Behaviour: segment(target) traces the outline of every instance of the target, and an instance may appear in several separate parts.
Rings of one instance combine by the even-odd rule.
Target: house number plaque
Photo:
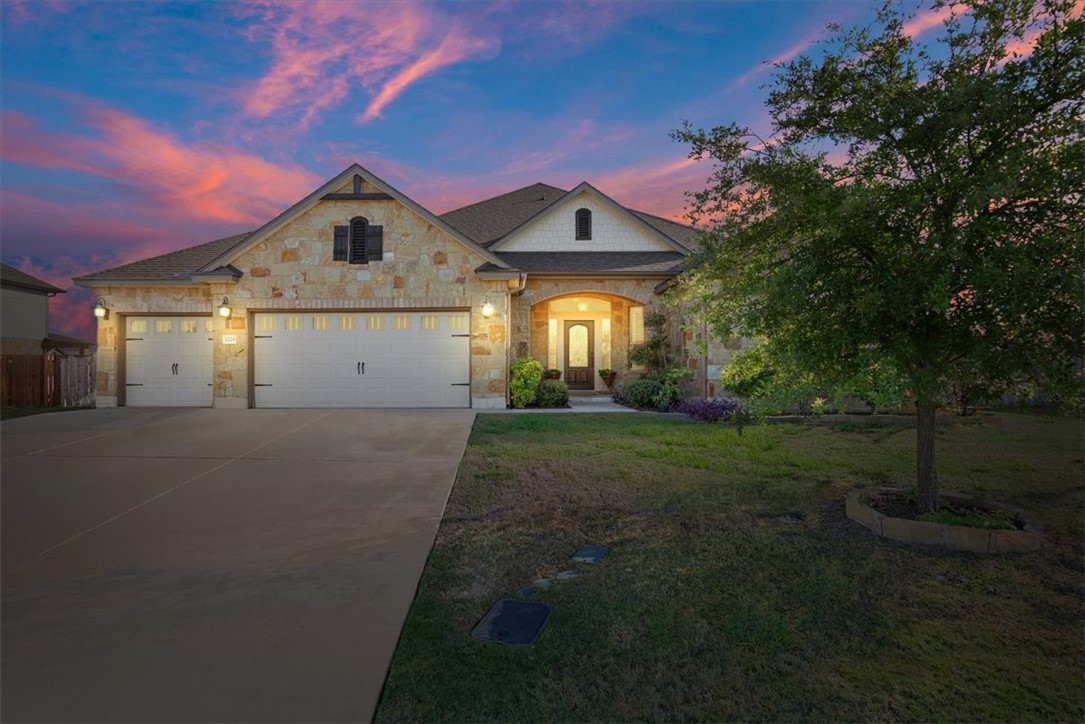
[[[238,339],[236,334],[224,334],[222,338],[222,344],[227,345],[233,345],[237,344]]]

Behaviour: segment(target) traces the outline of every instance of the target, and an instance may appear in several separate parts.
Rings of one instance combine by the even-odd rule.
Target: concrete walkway
[[[0,719],[5,721],[215,722],[363,722],[371,719],[397,640],[440,521],[475,414],[467,410],[193,410],[124,408],[51,414],[0,422],[3,614]]]
[[[570,413],[637,413],[637,410],[617,404],[609,395],[586,396],[570,395],[568,408],[544,409],[533,408],[529,409],[512,409],[478,410],[478,414],[489,413],[512,413],[516,414],[531,413],[559,414]]]

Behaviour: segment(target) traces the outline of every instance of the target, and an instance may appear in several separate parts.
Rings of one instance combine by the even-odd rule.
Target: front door
[[[590,390],[594,388],[594,321],[565,321],[565,379],[570,389]]]

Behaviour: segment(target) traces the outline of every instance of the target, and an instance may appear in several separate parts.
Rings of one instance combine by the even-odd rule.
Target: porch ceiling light
[[[218,308],[218,312],[219,316],[225,319],[230,317],[232,312],[229,302],[227,297],[224,297],[222,303]]]
[[[99,297],[93,311],[94,316],[98,319],[104,319],[108,317],[108,309],[103,298]]]
[[[492,317],[494,313],[495,309],[493,304],[487,296],[482,305],[481,309],[483,317],[487,319]]]

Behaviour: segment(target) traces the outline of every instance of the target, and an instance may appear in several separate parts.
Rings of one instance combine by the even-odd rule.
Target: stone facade
[[[243,407],[251,405],[252,321],[255,312],[337,310],[364,312],[388,309],[456,309],[471,310],[471,399],[474,407],[505,407],[507,282],[480,280],[473,271],[486,259],[396,200],[329,200],[320,202],[275,231],[230,263],[243,273],[239,280],[174,286],[120,286],[99,288],[112,313],[99,323],[98,394],[104,404],[123,402],[123,330],[126,316],[141,314],[214,314],[223,297],[228,297],[233,312],[229,319],[215,319],[214,354],[214,406]],[[334,227],[347,224],[355,216],[365,216],[371,224],[384,226],[384,260],[361,265],[332,260]],[[495,307],[494,317],[484,319],[480,308],[487,296]],[[222,338],[224,332],[238,335],[239,344],[224,345]],[[350,192],[349,182],[340,192]]]

